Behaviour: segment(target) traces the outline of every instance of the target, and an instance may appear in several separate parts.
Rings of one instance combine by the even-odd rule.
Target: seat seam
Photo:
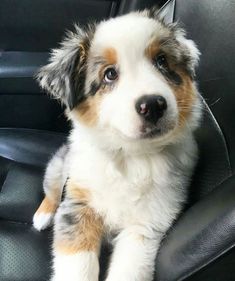
[[[159,13],[162,13],[160,12],[168,6],[170,2],[174,2],[174,9],[173,7],[174,11],[175,14],[175,0],[169,0],[159,9]],[[172,23],[174,21],[174,17],[173,16],[173,20]]]
[[[230,156],[228,150],[228,144],[224,133],[212,111],[207,103],[203,97],[201,96],[203,102],[206,107],[207,110],[213,120],[216,127],[222,139],[222,141],[225,147],[225,155],[228,163],[229,169],[229,176],[232,176],[233,173]]]
[[[63,136],[67,136],[67,134],[62,132],[52,131],[47,130],[43,130],[28,128],[23,128],[7,127],[0,127],[0,132],[1,130],[5,130],[9,131],[7,130],[23,131],[29,132],[33,131],[41,133],[45,133],[49,135],[55,135],[55,134]]]
[[[15,224],[25,225],[32,226],[32,222],[26,222],[18,221],[7,219],[5,219],[1,217],[0,220],[1,221],[8,223]]]
[[[0,154],[0,158],[1,157],[8,160],[18,164],[32,167],[40,170],[43,169],[44,169],[45,165],[45,164],[42,163],[41,165],[33,163],[27,163],[18,161],[15,159],[9,157],[5,155]]]

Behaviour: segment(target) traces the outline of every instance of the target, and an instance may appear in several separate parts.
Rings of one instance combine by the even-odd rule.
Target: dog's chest
[[[158,199],[162,202],[169,199],[164,196],[164,188],[166,193],[169,183],[169,166],[165,158],[161,155],[125,156],[118,154],[112,157],[108,157],[96,151],[90,151],[90,153],[81,153],[79,159],[74,160],[73,179],[75,175],[78,184],[89,188],[92,195],[91,206],[104,217],[106,224],[111,228],[115,229],[124,227],[131,224],[138,224],[144,221],[152,222],[156,213],[160,207],[157,203]]]

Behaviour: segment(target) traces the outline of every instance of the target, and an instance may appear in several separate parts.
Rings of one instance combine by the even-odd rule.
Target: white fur
[[[54,262],[55,274],[51,280],[54,281],[63,281],[67,280],[72,281],[98,281],[99,268],[98,259],[94,252],[80,252],[80,253],[68,255],[64,255],[56,253],[54,258]]]
[[[66,166],[69,165],[69,161],[66,159],[69,157],[67,152],[68,149],[66,145],[62,145],[50,160],[47,166],[44,177],[43,186],[44,191],[47,196],[54,202],[59,204],[64,186],[67,178]]]
[[[38,230],[39,231],[43,230],[47,228],[52,225],[54,216],[54,213],[40,213],[38,214],[36,213],[33,218],[33,224],[34,228]]]
[[[158,150],[157,146],[145,147],[144,143],[132,147],[133,151],[126,151],[120,150],[116,153],[102,150],[103,142],[99,143],[99,136],[96,140],[96,145],[93,144],[94,135],[88,135],[81,127],[80,130],[75,130],[71,136],[72,143],[71,148],[71,155],[79,155],[79,157],[72,157],[69,175],[79,186],[90,187],[91,191],[93,195],[91,205],[97,212],[103,216],[107,225],[114,230],[127,227],[133,224],[137,224],[156,225],[161,231],[165,231],[169,226],[180,208],[181,204],[184,200],[186,191],[184,187],[190,177],[197,152],[194,141],[190,135],[185,138],[184,142],[168,148],[171,152],[167,149]],[[184,175],[179,172],[173,173],[181,168],[184,172]]]
[[[149,231],[144,230],[144,234],[140,227],[139,228],[135,227],[122,231],[115,240],[115,249],[113,254],[111,263],[106,281],[118,281],[123,280],[134,281],[139,280],[143,281],[147,281],[151,280],[153,273],[154,264],[154,260],[159,244],[159,237],[154,233],[149,233]]]
[[[69,151],[65,159],[65,164],[61,166],[61,156],[58,161],[54,160],[55,167],[62,167],[61,174],[69,178],[80,188],[88,189],[91,195],[89,206],[102,217],[106,234],[119,233],[114,242],[114,252],[106,281],[151,281],[154,268],[154,259],[162,238],[180,211],[187,195],[187,188],[197,156],[197,148],[193,135],[193,131],[198,125],[201,110],[199,96],[195,85],[192,86],[196,96],[192,111],[183,128],[179,129],[179,111],[174,92],[169,82],[159,73],[145,54],[145,49],[151,41],[154,34],[160,38],[165,35],[169,36],[169,31],[163,24],[135,13],[104,22],[98,26],[93,38],[89,54],[91,56],[101,56],[103,50],[107,47],[113,47],[117,52],[120,75],[118,82],[111,91],[103,96],[98,112],[97,124],[93,127],[86,126],[79,122],[77,115],[73,111],[68,114],[73,123],[73,129],[70,136]],[[77,280],[82,281],[98,281],[98,262],[95,253],[81,253],[65,256],[55,252],[54,265],[55,275],[53,281]],[[142,96],[154,94],[163,96],[167,102],[167,111],[158,122],[164,132],[161,136],[147,139],[141,138],[141,128],[143,121],[137,113],[135,107],[136,100]],[[194,43],[185,39],[184,34],[179,32],[177,39],[190,55],[192,63],[192,71],[197,62],[199,54]],[[88,60],[86,88],[89,89],[89,79],[93,74]],[[49,172],[54,170],[53,159],[48,168],[48,183],[52,180]]]

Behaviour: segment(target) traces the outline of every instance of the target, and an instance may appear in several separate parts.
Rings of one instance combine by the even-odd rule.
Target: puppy
[[[44,185],[45,197],[33,219],[35,228],[41,230],[47,227],[54,219],[53,264],[53,281],[97,281],[99,273],[99,253],[102,240],[108,237],[113,241],[113,252],[105,281],[151,281],[153,277],[155,259],[161,240],[181,209],[186,199],[187,189],[197,157],[197,149],[193,134],[199,123],[201,112],[201,100],[194,81],[195,70],[199,57],[199,52],[193,41],[185,39],[185,32],[174,24],[167,24],[159,18],[155,10],[144,10],[104,21],[98,24],[84,28],[76,26],[75,31],[67,34],[59,49],[53,49],[49,64],[41,68],[38,77],[41,87],[58,99],[66,106],[67,116],[71,119],[73,127],[67,144],[58,150],[49,163],[45,174]],[[61,204],[61,195],[65,184],[65,195]]]

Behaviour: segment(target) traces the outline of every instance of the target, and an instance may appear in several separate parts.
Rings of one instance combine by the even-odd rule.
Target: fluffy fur
[[[98,262],[100,246],[104,237],[111,237],[114,249],[105,281],[151,281],[154,269],[154,260],[162,238],[180,211],[187,195],[187,189],[197,156],[197,149],[193,134],[200,118],[200,98],[194,81],[195,69],[198,62],[199,52],[193,41],[186,39],[184,31],[175,25],[164,23],[152,10],[134,13],[108,20],[86,28],[75,27],[75,31],[68,34],[60,48],[52,52],[50,63],[42,68],[38,75],[41,87],[63,103],[67,109],[67,116],[71,119],[73,126],[68,143],[57,152],[49,163],[46,171],[44,183],[45,198],[34,217],[34,226],[39,230],[48,227],[55,213],[54,240],[53,247],[54,261],[52,281],[70,280],[75,281],[98,281]],[[163,97],[167,104],[167,110],[155,121],[148,122],[136,111],[136,103],[142,96],[157,95]],[[66,178],[65,197],[61,203],[61,194]],[[141,105],[141,111],[146,105]]]

